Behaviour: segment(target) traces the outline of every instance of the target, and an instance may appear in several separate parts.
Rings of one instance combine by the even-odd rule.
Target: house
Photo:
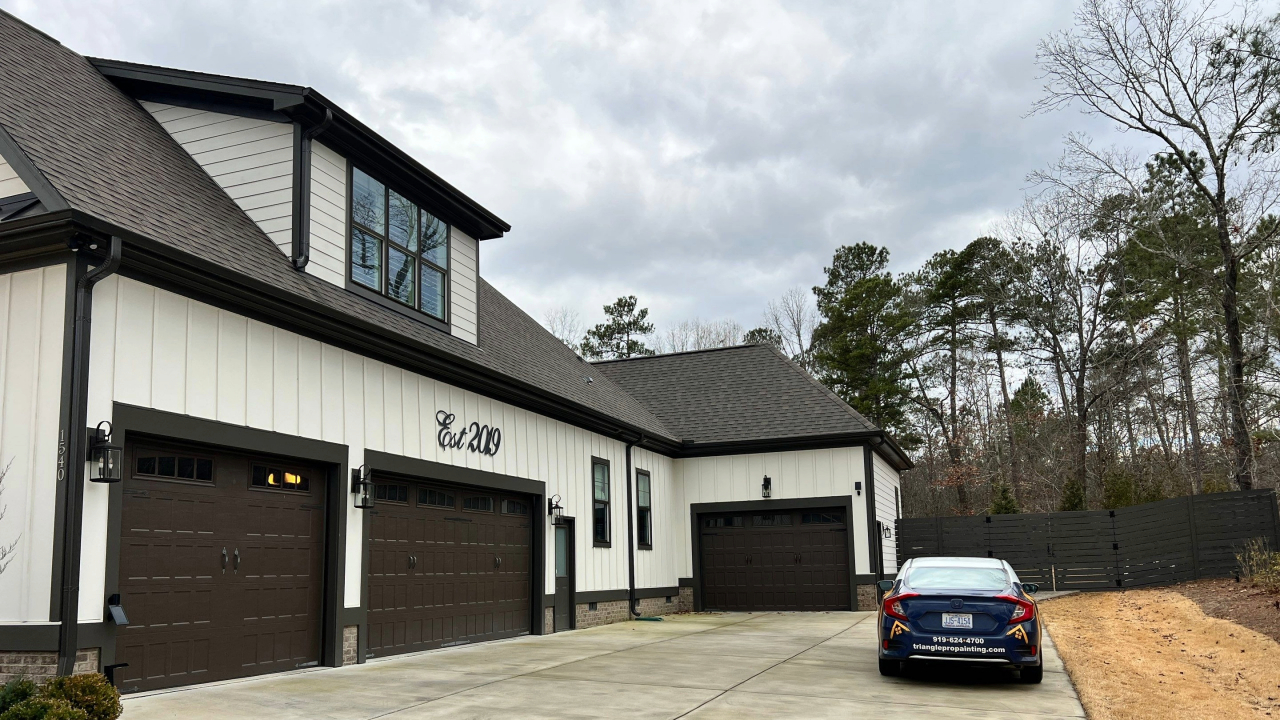
[[[896,569],[892,527],[898,512],[898,473],[911,463],[889,437],[772,348],[754,345],[592,364],[578,357],[482,278],[482,248],[510,230],[506,223],[312,88],[83,57],[8,14],[0,13],[0,461],[5,468],[0,548],[15,543],[0,579],[0,663],[33,674],[108,669],[122,691],[147,690],[370,658],[529,633],[548,633],[683,609],[869,609],[874,580]]]

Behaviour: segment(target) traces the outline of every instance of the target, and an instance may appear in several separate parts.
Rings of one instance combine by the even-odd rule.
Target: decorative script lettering
[[[452,425],[457,417],[453,414],[442,410],[437,412],[436,419],[439,427],[437,438],[440,447],[445,448],[461,449],[465,447],[469,451],[492,456],[496,455],[501,445],[502,435],[500,428],[472,422],[464,429],[454,432]]]

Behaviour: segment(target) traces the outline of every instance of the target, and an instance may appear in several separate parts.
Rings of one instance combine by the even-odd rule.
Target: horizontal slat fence
[[[1280,549],[1280,513],[1275,490],[1253,490],[1176,498],[1113,510],[956,517],[904,518],[897,521],[899,566],[911,558],[932,556],[995,557],[1008,561],[1022,580],[1057,590],[1077,589],[1086,590],[1170,584],[1199,578],[1231,576],[1237,569],[1235,554],[1250,538],[1266,538],[1273,549]]]

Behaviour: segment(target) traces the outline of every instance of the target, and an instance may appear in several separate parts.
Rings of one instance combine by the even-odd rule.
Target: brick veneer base
[[[342,665],[349,665],[358,663],[358,648],[359,626],[355,625],[350,625],[343,628],[342,643]]]
[[[0,653],[0,685],[21,676],[30,677],[40,684],[57,675],[57,652],[38,652],[4,651]],[[100,653],[99,647],[79,650],[74,668],[74,674],[99,673]]]
[[[554,607],[546,607],[544,610],[544,615],[543,634],[550,634],[554,632]]]
[[[879,589],[874,585],[856,585],[857,599],[857,610],[862,611],[875,611],[878,607],[878,599]]]

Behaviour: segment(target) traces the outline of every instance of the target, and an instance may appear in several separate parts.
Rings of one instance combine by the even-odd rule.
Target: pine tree
[[[990,508],[990,514],[994,515],[999,514],[1016,514],[1020,512],[1017,502],[1008,483],[1001,482],[997,485],[995,497]]]
[[[620,359],[654,354],[654,350],[648,349],[640,338],[654,332],[654,325],[647,321],[648,308],[638,308],[638,299],[632,295],[620,298],[612,304],[603,307],[608,320],[588,330],[581,344],[582,356],[592,359]]]

